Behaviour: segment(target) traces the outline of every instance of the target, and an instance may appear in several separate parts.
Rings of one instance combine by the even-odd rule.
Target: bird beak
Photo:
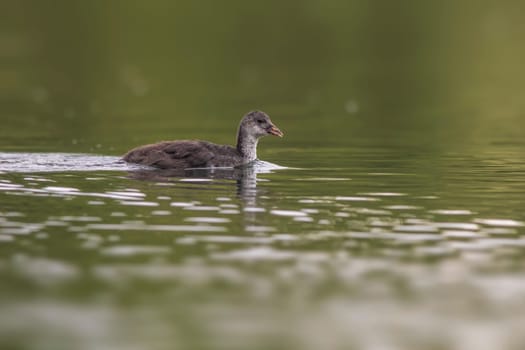
[[[271,125],[267,130],[268,133],[275,136],[282,137],[284,136],[284,133],[278,128],[273,124],[271,124]]]

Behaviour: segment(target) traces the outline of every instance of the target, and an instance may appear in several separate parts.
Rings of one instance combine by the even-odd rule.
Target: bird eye
[[[259,119],[258,118],[257,123],[261,124],[265,122],[264,121],[263,119]]]

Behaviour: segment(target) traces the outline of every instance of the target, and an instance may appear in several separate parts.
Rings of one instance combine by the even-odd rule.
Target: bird
[[[236,147],[221,145],[201,140],[185,140],[165,141],[137,147],[127,152],[122,158],[125,162],[148,166],[161,169],[180,169],[230,167],[237,167],[249,164],[257,160],[257,145],[260,138],[269,135],[283,137],[284,133],[273,123],[267,114],[256,109],[244,115],[238,126]]]

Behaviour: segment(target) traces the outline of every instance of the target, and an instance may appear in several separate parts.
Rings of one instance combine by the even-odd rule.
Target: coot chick
[[[253,111],[246,114],[241,120],[238,129],[236,147],[215,144],[207,141],[195,140],[188,140],[166,141],[134,148],[124,155],[123,160],[127,162],[150,166],[165,169],[209,168],[214,167],[234,167],[247,164],[257,159],[257,145],[259,138],[269,135],[282,137],[284,134],[273,124],[268,115],[261,111]]]

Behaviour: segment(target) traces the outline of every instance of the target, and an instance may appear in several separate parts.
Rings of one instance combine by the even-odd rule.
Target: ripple
[[[286,251],[282,251],[278,250],[268,247],[256,247],[254,248],[238,250],[222,253],[215,253],[210,256],[214,259],[221,260],[231,260],[254,261],[278,261],[296,259],[296,254],[292,252]]]
[[[489,251],[503,247],[518,247],[522,248],[525,247],[525,240],[521,239],[502,239],[486,238],[482,238],[466,242],[454,241],[450,241],[450,244],[453,248],[468,251]]]
[[[363,195],[374,196],[387,197],[391,197],[406,196],[406,193],[390,192],[371,192],[369,193],[363,193]]]
[[[248,225],[244,228],[246,232],[261,232],[259,233],[267,232],[271,232],[277,230],[273,227],[269,226]]]
[[[31,257],[23,255],[16,255],[11,262],[14,269],[20,274],[41,284],[48,285],[52,285],[70,280],[79,276],[80,272],[78,268],[73,265],[62,261],[45,258],[35,257]]]
[[[8,191],[10,190],[14,190],[18,189],[23,188],[23,186],[19,184],[5,183],[0,183],[0,190]]]
[[[51,182],[55,183],[57,181],[53,180],[44,178],[36,177],[24,177],[24,180],[28,181],[45,182]]]
[[[195,263],[186,263],[181,265],[156,264],[152,265],[127,265],[123,266],[107,265],[100,265],[95,267],[93,273],[97,278],[109,283],[118,283],[123,280],[134,279],[142,279],[150,281],[158,281],[162,282],[169,281],[182,281],[189,286],[201,286],[216,280],[239,284],[247,281],[247,277],[236,269],[230,267],[218,266],[211,266]]]
[[[525,226],[525,222],[508,219],[475,219],[474,222],[485,225],[489,226],[493,226],[514,227],[521,227]]]
[[[4,234],[0,234],[0,242],[10,242],[14,240],[14,237],[10,235]]]
[[[389,206],[384,206],[385,209],[394,210],[419,210],[423,208],[419,206],[407,205],[391,205]]]
[[[9,221],[4,223],[3,223],[0,229],[0,233],[11,235],[28,235],[40,231],[44,226],[43,224],[27,223],[22,223]]]
[[[8,212],[0,212],[0,216],[3,217],[21,217],[25,216],[25,214],[20,212],[10,211]]]
[[[441,229],[448,229],[465,230],[474,231],[479,229],[479,225],[472,223],[451,222],[439,222],[437,223],[433,223],[433,225]]]
[[[345,236],[349,238],[360,239],[373,239],[378,238],[378,235],[374,233],[370,232],[350,232],[345,234]]]
[[[226,223],[231,222],[231,220],[227,218],[211,217],[189,217],[191,218],[187,218],[183,221],[191,222],[204,223]]]
[[[101,221],[101,217],[83,216],[61,216],[59,217],[49,217],[49,220],[65,221],[80,222],[86,222]]]
[[[158,254],[166,254],[171,253],[171,248],[162,246],[137,246],[123,245],[114,246],[108,247],[101,249],[100,253],[104,255],[117,256],[128,256]]]
[[[233,236],[217,235],[212,236],[189,236],[178,239],[174,242],[179,243],[187,243],[189,239],[193,242],[199,242],[227,244],[235,243],[252,244],[269,244],[275,241],[270,237],[261,237],[239,236]]]
[[[334,198],[336,199],[334,200],[341,201],[379,201],[379,199],[377,198],[367,197],[349,196],[338,196]]]
[[[113,195],[119,197],[123,196],[128,197],[137,197],[141,198],[146,196],[145,194],[137,191],[107,191],[109,192],[105,192],[109,195]]]
[[[141,167],[129,165],[121,161],[120,157],[95,155],[75,153],[20,153],[16,152],[8,153],[4,153],[0,152],[0,171],[15,173],[55,172],[62,171],[85,171],[106,170],[104,171],[117,170],[124,171]]]
[[[172,202],[171,201],[170,206],[177,207],[189,207],[195,205],[195,203],[191,202]]]
[[[196,211],[216,211],[220,210],[220,207],[214,206],[201,206],[193,205],[191,206],[182,208],[185,210]]]
[[[433,210],[429,212],[432,213],[442,215],[471,215],[475,214],[471,211],[469,210],[456,210],[444,209],[441,209],[437,210]]]
[[[76,188],[67,187],[51,186],[47,186],[49,187],[45,187],[42,189],[47,191],[54,192],[67,192],[65,193],[73,192],[77,192],[80,190]]]
[[[152,215],[159,216],[167,216],[172,215],[172,212],[168,210],[155,210],[151,212]]]
[[[67,197],[71,196],[82,197],[92,197],[107,198],[125,200],[137,200],[137,197],[134,193],[130,195],[130,192],[123,192],[119,194],[110,192],[105,193],[91,192],[83,192],[76,188],[69,187],[51,186],[46,187],[42,188],[37,188],[25,187],[22,185],[15,185],[4,188],[0,184],[0,190],[16,192],[23,194],[30,194],[33,196],[45,196],[58,197],[63,196]]]
[[[304,178],[294,179],[297,181],[330,181],[328,182],[337,181],[349,181],[352,179],[348,178],[329,177],[312,177],[310,178]]]
[[[196,226],[188,225],[147,225],[135,223],[135,224],[132,223],[128,224],[88,224],[85,228],[95,230],[118,231],[135,230],[144,231],[164,231],[171,232],[169,231],[178,232],[222,232],[226,230],[224,227],[217,226],[201,225],[194,225]]]
[[[451,247],[441,246],[422,246],[420,247],[416,247],[415,250],[415,254],[419,256],[433,257],[442,256],[446,256],[451,255],[456,253],[456,250]]]
[[[236,204],[220,204],[219,206],[222,208],[237,208],[240,207]]]
[[[204,182],[211,182],[214,180],[210,178],[185,178],[183,179],[179,179],[179,182],[197,182],[195,183]]]
[[[219,214],[230,215],[235,215],[240,213],[240,211],[236,209],[223,209],[218,212]]]
[[[391,215],[392,213],[390,211],[386,210],[377,209],[365,208],[350,208],[347,210],[363,215]]]
[[[258,213],[265,212],[266,210],[265,208],[257,207],[246,207],[242,210],[245,212]]]
[[[280,216],[299,217],[303,217],[308,216],[307,213],[301,211],[289,210],[282,210],[274,209],[276,210],[271,210],[270,213],[274,215]]]
[[[395,232],[396,231],[409,232],[438,232],[437,228],[431,225],[399,225],[394,227]]]
[[[333,203],[333,200],[325,199],[301,199],[297,202],[304,204],[326,204]]]
[[[390,239],[402,242],[419,242],[436,241],[440,241],[444,239],[443,235],[436,234],[414,233],[381,233],[376,235],[379,238],[386,239]]]
[[[159,206],[159,203],[155,202],[145,201],[120,201],[120,204],[127,206],[141,206],[150,207]]]
[[[313,222],[314,220],[314,219],[308,216],[300,216],[298,217],[294,217],[294,219],[292,220],[299,222]]]
[[[442,235],[448,238],[463,239],[471,239],[483,237],[483,235],[477,232],[471,231],[451,230],[446,230],[442,232]]]
[[[483,232],[490,235],[515,235],[517,232],[515,228],[507,227],[491,227],[489,228],[485,228],[484,227]]]

